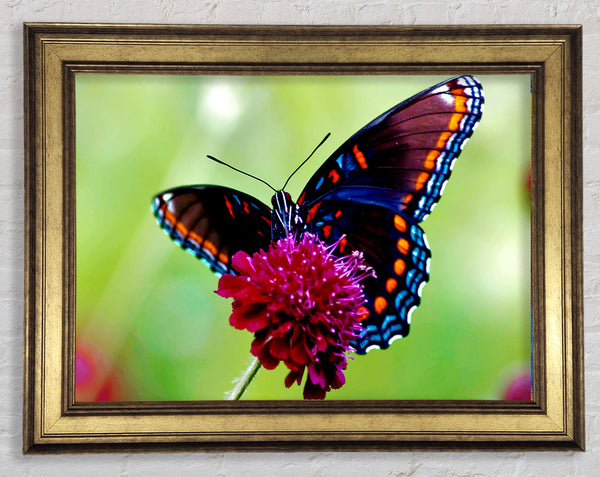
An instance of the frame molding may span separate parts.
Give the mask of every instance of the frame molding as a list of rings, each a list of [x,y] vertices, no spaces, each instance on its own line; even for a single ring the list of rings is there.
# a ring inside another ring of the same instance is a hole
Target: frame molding
[[[499,449],[584,449],[582,259],[581,26],[509,26],[381,27],[353,26],[335,27],[24,24],[25,109],[25,298],[24,453],[59,452],[346,450]],[[75,233],[74,74],[99,71],[109,73],[249,74],[440,73],[528,73],[533,77],[532,186],[532,301],[535,401],[525,403],[505,401],[345,401],[303,402],[297,401],[74,403]]]

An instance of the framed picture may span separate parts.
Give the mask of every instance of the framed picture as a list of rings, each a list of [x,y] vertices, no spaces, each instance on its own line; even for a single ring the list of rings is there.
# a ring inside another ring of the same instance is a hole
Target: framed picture
[[[154,450],[390,450],[444,448],[521,448],[584,449],[581,223],[581,28],[575,26],[473,27],[293,27],[25,24],[26,247],[24,451],[29,452],[68,452]]]

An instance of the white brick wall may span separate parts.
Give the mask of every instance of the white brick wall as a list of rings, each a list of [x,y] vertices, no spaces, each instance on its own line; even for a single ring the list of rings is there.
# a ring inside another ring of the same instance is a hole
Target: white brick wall
[[[92,1],[56,0],[1,0],[0,5],[0,201],[2,208],[0,215],[0,476],[117,476],[127,477],[157,475],[200,476],[267,476],[271,475],[302,476],[489,476],[511,475],[528,476],[591,476],[600,474],[600,384],[600,251],[600,163],[600,3],[596,0],[489,0],[450,2],[439,0],[314,0],[310,1],[290,0],[96,0]],[[584,182],[586,405],[587,453],[492,453],[370,453],[220,454],[25,456],[21,454],[22,352],[23,187],[22,26],[23,21],[162,23],[337,24],[397,24],[582,23],[584,27]]]

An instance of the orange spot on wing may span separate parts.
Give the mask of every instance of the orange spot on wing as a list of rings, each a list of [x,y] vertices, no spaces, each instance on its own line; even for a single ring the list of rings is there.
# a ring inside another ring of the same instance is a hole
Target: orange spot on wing
[[[303,202],[305,197],[306,191],[303,191],[301,195],[298,200],[298,205],[301,205]]]
[[[405,262],[401,259],[397,259],[394,263],[394,271],[396,275],[401,276],[404,271],[406,267],[406,266]]]
[[[368,166],[364,154],[359,150],[357,145],[354,145],[353,149],[353,153],[359,165],[362,169],[366,169]]]
[[[397,281],[393,278],[389,278],[386,282],[386,289],[388,293],[392,293],[395,289],[397,286]]]
[[[429,173],[425,172],[421,172],[418,177],[417,179],[415,188],[418,190],[422,189],[429,177]]]
[[[233,211],[232,206],[230,202],[227,198],[228,197],[224,197],[225,201],[225,203],[232,218],[235,218],[235,215]]]
[[[397,248],[402,254],[406,255],[408,252],[410,247],[409,243],[406,239],[402,238],[400,238],[397,243]]]
[[[307,222],[313,219],[319,206],[321,205],[321,202],[319,202],[314,205],[314,206],[310,208],[307,217]]]
[[[204,241],[202,244],[202,247],[209,251],[213,256],[216,256],[217,254],[217,248],[212,242],[205,240]]]
[[[163,211],[165,219],[168,222],[184,237],[188,236],[189,230],[181,223],[177,221],[174,215],[167,209],[165,204]],[[197,235],[192,232],[189,236],[192,238]]]
[[[403,200],[404,203],[407,204],[412,200],[413,196],[413,195],[409,193],[410,194],[406,194]]]
[[[174,216],[166,207],[163,210],[165,218],[169,223],[171,223],[182,236],[192,240],[201,245],[201,247],[210,253],[215,257],[217,257],[218,251],[217,247],[211,242],[205,238],[192,231],[189,231],[181,222],[177,222]],[[228,263],[228,257],[221,253],[218,258],[222,260],[224,263]],[[222,254],[226,258],[224,259],[220,258]]]
[[[248,203],[244,202],[243,203],[244,210],[246,213],[250,213]]]
[[[192,232],[190,235],[191,238],[199,243],[201,243],[202,248],[206,250],[216,257],[218,251],[216,246],[211,242],[205,239],[203,241],[201,237],[196,234]]]
[[[331,230],[331,226],[329,225],[323,227],[323,233],[325,238],[329,238]]]
[[[374,305],[375,311],[379,314],[380,314],[384,311],[387,306],[387,302],[385,298],[380,296],[375,298]]]
[[[428,154],[425,161],[424,166],[425,168],[430,169],[430,170],[434,168],[435,164],[436,161],[440,154],[440,151],[435,150],[431,150]]]
[[[394,225],[397,230],[401,232],[405,232],[407,227],[406,222],[400,215],[395,215],[394,218]]]
[[[463,90],[453,90],[453,93],[458,96],[455,96],[455,109],[457,113],[453,114],[450,121],[449,128],[451,131],[455,131],[459,129],[460,123],[464,115],[460,113],[468,112],[467,104],[468,98],[460,94],[463,94]]]
[[[340,177],[336,170],[331,170],[328,176],[330,178],[331,178],[333,183],[336,183],[339,179]]]
[[[335,218],[339,218],[342,214],[342,211],[340,210],[338,210],[335,214]]]
[[[339,247],[340,253],[344,253],[343,252],[346,246],[347,242],[347,241],[346,237],[344,237],[340,240],[340,244]]]
[[[222,263],[227,264],[229,260],[229,258],[226,254],[222,253],[220,253],[218,258]]]
[[[365,319],[369,316],[369,310],[364,306],[360,306],[358,310],[359,316],[357,319],[359,320],[357,321],[361,321]]]
[[[450,137],[451,137],[452,133],[448,131],[446,131],[441,133],[436,144],[436,148],[440,149],[444,148],[447,141]]]
[[[459,113],[454,113],[451,117],[448,128],[452,131],[455,131],[459,129],[460,123],[463,117],[463,115]]]
[[[437,160],[440,154],[440,150],[445,149],[446,141],[452,136],[452,132],[444,131],[439,135],[435,148],[430,151],[427,156],[424,163],[424,167],[430,170],[434,168],[436,160]],[[452,129],[453,121],[460,121],[462,115],[458,114],[454,114],[450,121],[449,128]],[[461,116],[457,119],[453,118],[456,116]],[[454,131],[459,127],[457,126],[455,127]]]
[[[464,89],[455,89],[451,91],[455,98],[455,111],[463,113],[468,112],[467,103],[469,98],[463,95],[465,94]]]

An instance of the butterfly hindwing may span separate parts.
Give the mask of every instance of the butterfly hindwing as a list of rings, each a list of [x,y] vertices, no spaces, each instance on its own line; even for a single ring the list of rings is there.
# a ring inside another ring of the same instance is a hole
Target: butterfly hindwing
[[[429,263],[431,255],[424,232],[415,221],[409,220],[384,207],[356,204],[345,201],[324,201],[314,212],[310,220],[311,228],[323,241],[331,243],[339,241],[337,254],[348,254],[355,250],[362,252],[366,261],[376,273],[376,278],[368,278],[363,282],[368,314],[362,323],[365,331],[353,344],[358,354],[363,354],[372,348],[386,349],[395,339],[408,335],[411,314],[420,303],[422,288],[429,278]]]
[[[473,76],[461,76],[436,85],[410,98],[387,111],[361,129],[334,152],[324,163],[309,181],[298,201],[300,205],[306,205],[308,209],[323,200],[343,200],[387,207],[417,221],[423,220],[431,211],[439,199],[450,174],[455,160],[481,118],[483,107],[483,91],[480,83]]]
[[[218,275],[235,272],[231,266],[231,258],[238,250],[243,250],[250,254],[262,249],[266,249],[271,241],[271,209],[250,195],[226,187],[203,185],[194,185],[175,188],[156,195],[153,201],[152,210],[163,230],[180,246],[203,261]]]

